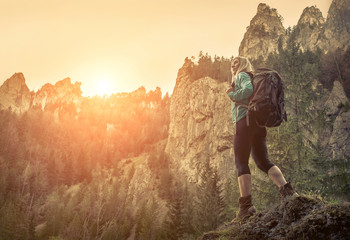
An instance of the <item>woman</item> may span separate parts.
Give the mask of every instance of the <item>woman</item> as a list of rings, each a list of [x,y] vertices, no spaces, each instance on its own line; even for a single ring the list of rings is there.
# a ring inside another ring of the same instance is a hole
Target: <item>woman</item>
[[[249,122],[248,126],[246,116],[248,109],[239,104],[249,105],[249,98],[253,92],[253,86],[251,80],[251,72],[253,71],[253,67],[248,59],[244,57],[239,56],[234,58],[231,65],[232,79],[232,87],[227,90],[226,92],[232,101],[232,114],[233,122],[236,128],[234,139],[234,148],[235,160],[238,176],[238,181],[240,193],[239,204],[239,210],[236,217],[233,221],[241,220],[254,214],[256,210],[252,203],[251,192],[251,174],[248,164],[250,153],[251,151],[254,160],[258,168],[268,174],[269,177],[278,187],[283,200],[288,195],[296,194],[291,185],[287,183],[280,169],[271,162],[269,162],[266,144],[266,128],[257,126],[253,117],[249,117]],[[236,100],[240,103],[235,103]]]

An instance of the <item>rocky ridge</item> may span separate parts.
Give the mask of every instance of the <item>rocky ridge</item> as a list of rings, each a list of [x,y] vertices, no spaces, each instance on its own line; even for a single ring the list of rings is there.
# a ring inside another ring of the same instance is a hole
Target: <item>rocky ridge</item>
[[[288,199],[279,205],[270,209],[258,213],[247,220],[240,223],[225,225],[214,231],[205,234],[198,239],[201,240],[212,240],[216,239],[227,240],[234,240],[257,239],[262,240],[267,239],[276,240],[283,239],[287,240],[298,239],[350,239],[350,204],[329,204],[317,199],[311,198],[307,196],[299,196],[297,197]]]
[[[295,28],[295,34],[296,42],[299,43],[302,50],[316,50],[318,47],[326,52],[338,49],[345,50],[350,46],[350,2],[346,0],[333,0],[328,13],[327,19],[325,20],[320,10],[314,6],[306,8],[303,12]],[[277,51],[280,43],[282,47],[286,47],[286,42],[291,35],[286,33],[289,32],[282,26],[282,19],[277,12],[277,10],[272,8],[265,4],[259,4],[257,13],[251,21],[244,36],[239,48],[239,54],[254,60],[261,58],[266,59],[269,54]]]
[[[0,88],[0,109],[10,109],[14,112],[18,114],[23,113],[32,107],[38,107],[44,110],[49,104],[57,105],[56,107],[56,111],[60,110],[58,106],[64,103],[73,103],[78,109],[83,99],[81,95],[81,88],[80,90],[81,83],[77,82],[76,81],[73,85],[70,78],[66,78],[58,82],[54,85],[48,83],[44,85],[41,89],[36,92],[30,92],[25,82],[24,74],[20,73],[16,73],[5,81]]]
[[[41,89],[36,92],[34,96],[32,105],[35,106],[39,105],[43,110],[45,107],[48,103],[58,103],[56,102],[65,103],[74,103],[78,107],[82,101],[81,90],[81,83],[77,82],[76,81],[73,85],[70,78],[66,78],[60,81],[53,85],[49,83],[44,85]]]

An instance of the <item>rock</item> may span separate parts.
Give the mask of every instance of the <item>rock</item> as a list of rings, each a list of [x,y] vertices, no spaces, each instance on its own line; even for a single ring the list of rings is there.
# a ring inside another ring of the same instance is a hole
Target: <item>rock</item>
[[[43,110],[49,103],[53,104],[60,103],[60,104],[65,103],[74,103],[78,110],[82,101],[81,90],[81,83],[77,82],[76,81],[73,85],[70,78],[66,78],[60,81],[59,81],[54,85],[50,84],[46,84],[39,90],[35,94],[33,98],[33,106],[40,106]]]
[[[339,105],[343,103],[344,105],[347,101],[348,102],[344,89],[342,85],[339,81],[335,81],[333,84],[333,88],[331,92],[329,97],[325,103],[326,111],[327,115],[337,115],[339,112]]]
[[[350,150],[349,146],[350,140],[350,112],[349,110],[345,112],[342,112],[337,116],[333,125],[333,130],[331,136],[329,140],[329,145],[331,149],[331,157],[334,159],[350,159]]]
[[[288,240],[297,239],[350,239],[350,203],[340,204],[329,204],[307,196],[299,196],[294,198],[290,198],[277,206],[259,213],[239,224],[228,224],[216,230],[203,235],[198,239],[238,239],[242,240],[247,239],[268,239],[275,240],[284,239]]]
[[[24,74],[20,73],[16,73],[5,81],[0,88],[0,109],[6,109],[11,108],[12,111],[19,114],[24,112],[28,110],[31,105],[31,94],[25,82]]]
[[[319,9],[313,6],[314,7],[309,7],[305,8],[297,24],[296,29],[297,32],[296,37],[296,42],[299,43],[302,50],[308,50],[313,51],[317,50],[317,47],[321,47],[325,40],[323,35],[325,19],[323,18],[322,13]]]
[[[295,37],[295,41],[300,44],[300,48],[304,51],[309,50],[314,51],[318,48],[325,52],[338,50],[338,48],[344,51],[350,46],[350,2],[347,0],[333,0],[328,13],[326,22],[320,10],[314,6],[305,8],[296,26],[293,34],[287,34],[282,24],[281,17],[276,10],[263,3],[259,4],[257,14],[254,16],[249,25],[239,48],[239,54],[247,57],[252,60],[256,60],[260,58],[265,61],[269,54],[274,52],[278,53],[278,46],[286,47],[286,43],[291,36]]]
[[[322,144],[325,150],[326,149],[325,153],[328,157],[332,159],[341,158],[350,158],[350,151],[348,145],[350,141],[350,112],[346,106],[349,102],[345,94],[344,88],[339,81],[335,81],[331,92],[327,100],[324,105],[330,122],[333,121],[332,126],[329,130],[324,133],[322,138],[324,139]]]
[[[346,0],[333,0],[333,1],[329,9],[327,19],[325,25],[325,29],[324,33],[326,38],[329,41],[324,44],[324,49],[331,50],[335,50],[338,48],[345,51],[349,47],[350,43],[349,38],[350,40],[350,1]]]
[[[178,169],[187,176],[190,182],[197,182],[198,178],[198,166],[203,163],[208,159],[217,167],[220,173],[223,177],[228,171],[233,170],[234,165],[232,148],[233,144],[233,125],[231,115],[231,102],[225,92],[228,85],[227,83],[219,83],[215,80],[208,77],[202,78],[192,82],[184,69],[189,66],[184,66],[179,72],[174,92],[171,98],[170,111],[170,122],[168,140],[165,151],[169,156],[172,164],[174,168]]]
[[[251,21],[249,26],[240,45],[239,50],[239,55],[245,56],[251,59],[257,59],[260,57],[266,59],[270,53],[278,52],[278,45],[279,39],[283,40],[286,36],[285,30],[282,24],[281,17],[278,13],[276,9],[272,9],[267,5],[262,3],[258,5],[257,13]]]

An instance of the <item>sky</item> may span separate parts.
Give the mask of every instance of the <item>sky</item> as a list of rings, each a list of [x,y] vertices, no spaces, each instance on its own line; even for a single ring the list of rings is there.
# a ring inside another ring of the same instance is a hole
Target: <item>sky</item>
[[[257,5],[262,2],[277,10],[284,20],[283,24],[285,28],[296,25],[304,9],[310,6],[317,6],[325,18],[332,0],[246,0],[242,1],[232,0],[102,0],[0,0],[0,85],[17,72],[23,72],[29,90],[37,91],[46,83],[54,83],[70,76],[72,83],[77,81],[82,83],[83,96],[90,96],[134,91],[143,85],[147,91],[160,87],[163,93],[171,94],[175,85],[178,70],[183,65],[185,57],[198,56],[200,51],[212,55],[229,57],[238,55],[238,49],[247,27],[257,12]]]

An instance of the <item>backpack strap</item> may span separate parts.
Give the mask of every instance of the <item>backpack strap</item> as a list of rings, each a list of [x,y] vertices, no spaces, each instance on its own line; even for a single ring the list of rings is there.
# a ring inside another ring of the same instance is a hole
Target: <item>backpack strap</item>
[[[253,79],[254,75],[252,72],[244,72],[246,73],[250,76],[251,80]]]
[[[239,101],[233,100],[232,100],[235,104],[235,122],[237,126],[237,112],[238,110],[237,105],[240,105],[248,109],[246,116],[246,122],[248,127],[249,125],[249,115],[250,111],[249,110],[249,106]]]
[[[242,102],[235,100],[230,99],[235,103],[235,119],[236,127],[237,129],[237,105],[240,105],[248,109],[246,116],[246,123],[248,127],[249,125],[249,106]],[[252,72],[244,72],[246,73],[250,76],[251,80],[251,82],[253,85],[252,81],[254,76]],[[236,129],[234,130],[236,131]]]

